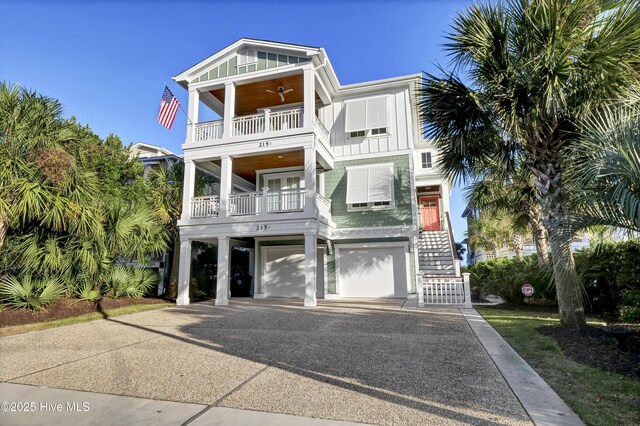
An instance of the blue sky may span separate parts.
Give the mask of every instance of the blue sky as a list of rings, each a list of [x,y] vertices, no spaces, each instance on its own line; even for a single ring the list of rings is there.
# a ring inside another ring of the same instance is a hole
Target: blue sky
[[[171,77],[243,37],[258,38],[324,47],[342,85],[421,72],[437,72],[436,63],[446,65],[447,59],[442,45],[452,19],[470,1],[377,1],[331,2],[275,1],[246,2],[229,0],[209,2],[134,1],[50,2],[19,1],[2,3],[4,21],[0,28],[0,78],[61,100],[67,116],[75,115],[81,123],[89,125],[95,132],[104,137],[111,133],[119,135],[125,144],[141,141],[163,146],[179,153],[186,134],[186,117],[180,112],[172,129],[168,132],[155,121],[164,81],[187,109],[187,92],[172,82]],[[452,218],[457,240],[463,239],[465,224],[460,215],[464,207],[458,187],[452,195]]]

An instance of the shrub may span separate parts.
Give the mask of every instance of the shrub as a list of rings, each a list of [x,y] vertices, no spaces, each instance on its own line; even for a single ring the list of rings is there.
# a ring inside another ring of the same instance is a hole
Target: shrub
[[[93,302],[97,300],[100,296],[100,292],[93,283],[89,282],[90,281],[85,281],[79,285],[79,286],[76,290],[75,295],[81,300],[89,301]]]
[[[38,310],[51,303],[64,294],[64,288],[59,279],[55,278],[34,279],[30,275],[26,275],[20,280],[12,276],[6,276],[0,277],[0,303],[15,309],[25,309]]]
[[[144,296],[147,291],[157,284],[159,278],[156,273],[145,268],[134,268],[121,265],[116,265],[108,273],[106,277],[105,284],[107,290],[111,295],[115,299],[122,297],[131,297],[136,298]]]
[[[622,297],[620,311],[621,319],[626,322],[640,322],[640,290],[631,290],[624,293]]]
[[[575,253],[576,267],[582,279],[588,300],[585,305],[585,309],[588,313],[597,314],[616,314],[620,312],[623,294],[633,290],[640,290],[640,240],[636,239],[617,243],[611,242],[601,244],[594,248],[588,248]]]
[[[471,286],[479,287],[482,295],[496,294],[510,304],[524,304],[524,296],[521,291],[522,285],[529,282],[535,289],[534,298],[554,298],[549,272],[540,270],[537,264],[537,257],[533,255],[521,259],[515,258],[508,259],[502,258],[479,263],[469,267]]]

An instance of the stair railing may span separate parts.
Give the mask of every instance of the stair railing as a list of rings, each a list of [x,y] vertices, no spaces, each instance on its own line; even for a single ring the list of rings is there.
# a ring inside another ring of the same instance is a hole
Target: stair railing
[[[455,271],[455,276],[460,276],[460,258],[457,252],[453,234],[449,211],[448,210],[445,214],[450,244],[451,250]]]

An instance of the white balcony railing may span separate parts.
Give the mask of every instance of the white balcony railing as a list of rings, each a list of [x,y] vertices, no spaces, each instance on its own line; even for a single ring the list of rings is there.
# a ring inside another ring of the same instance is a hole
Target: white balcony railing
[[[223,136],[223,120],[219,120],[215,121],[210,121],[206,122],[198,123],[194,125],[195,133],[195,141],[202,141],[216,139],[221,139]]]
[[[303,211],[305,203],[305,188],[299,189],[290,189],[278,191],[272,191],[250,192],[230,194],[228,200],[228,212],[229,216],[242,216],[262,214],[264,211],[267,214],[272,214]],[[196,197],[191,199],[191,218],[219,217],[219,197]],[[326,206],[327,199],[322,204]],[[324,209],[330,209],[330,204]]]
[[[243,116],[232,119],[233,136],[238,136],[262,133],[265,131],[265,114],[253,114],[255,115]]]
[[[245,193],[229,194],[229,204],[230,208],[229,215],[234,216],[253,215],[261,212],[261,192],[247,192]]]
[[[241,136],[281,131],[303,127],[303,108],[294,109],[274,112],[265,109],[263,113],[232,118],[231,123],[231,127],[232,137]],[[224,134],[224,120],[218,120],[194,124],[194,142],[201,142],[212,140],[222,139]]]
[[[206,197],[195,197],[191,199],[191,218],[218,217],[220,204],[219,203],[219,196],[208,196]]]

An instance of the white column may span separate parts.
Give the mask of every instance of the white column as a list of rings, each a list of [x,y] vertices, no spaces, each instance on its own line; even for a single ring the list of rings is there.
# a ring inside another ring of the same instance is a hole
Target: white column
[[[442,182],[441,188],[442,196],[442,206],[444,211],[446,212],[450,212],[450,204],[449,200],[450,192],[450,188],[448,182],[444,181],[446,182]],[[445,216],[443,212],[442,214],[443,218]]]
[[[218,237],[218,243],[217,282],[215,305],[228,305],[229,301],[228,293],[229,291],[230,250],[229,237]]]
[[[304,177],[305,193],[304,212],[313,212],[314,216],[316,213],[315,204],[316,200],[315,196],[316,178],[316,152],[314,147],[304,147]]]
[[[223,138],[233,137],[232,119],[234,118],[235,114],[235,83],[229,82],[225,84],[224,118],[223,133]]]
[[[312,307],[317,305],[316,292],[316,280],[317,276],[316,272],[317,264],[317,238],[315,234],[305,234],[305,293],[304,306]]]
[[[191,241],[185,238],[180,240],[180,250],[179,257],[180,255],[178,285],[178,294],[176,302],[177,305],[188,305],[190,300],[189,297],[190,272],[191,260]]]
[[[188,112],[188,119],[186,143],[195,142],[195,128],[194,124],[198,123],[199,113],[199,92],[195,89],[189,89]]]
[[[190,208],[191,204],[191,200],[194,196],[195,187],[195,183],[196,167],[195,162],[189,160],[185,160],[184,167],[183,197],[183,205],[181,215],[181,219],[184,220],[190,218],[191,214]]]
[[[229,213],[229,204],[228,199],[231,192],[232,186],[232,158],[229,156],[222,156],[221,159],[220,192],[220,204],[219,217],[224,218],[228,217]]]
[[[471,298],[470,285],[470,273],[464,273],[462,274],[463,278],[464,291],[465,299],[464,306],[467,308],[472,308]]]
[[[315,73],[312,65],[309,65],[309,67],[304,69],[304,102],[303,125],[304,128],[311,129],[313,125],[313,118],[315,114]]]
[[[416,288],[418,295],[418,307],[423,307],[425,306],[424,297],[424,285],[423,278],[422,274],[416,274]]]

